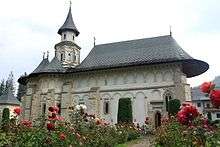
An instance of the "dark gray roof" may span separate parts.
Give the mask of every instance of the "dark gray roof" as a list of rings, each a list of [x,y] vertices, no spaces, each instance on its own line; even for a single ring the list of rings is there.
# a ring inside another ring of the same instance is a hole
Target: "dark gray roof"
[[[206,100],[204,101],[209,100],[209,98],[205,93],[201,92],[200,88],[198,87],[194,87],[194,89],[193,87],[191,91],[192,95],[192,101],[195,101]]]
[[[202,61],[193,59],[190,55],[185,52],[170,35],[162,36],[158,37],[141,39],[112,43],[106,44],[96,45],[89,54],[80,65],[75,68],[80,70],[91,69],[99,69],[106,68],[121,67],[135,65],[154,64],[158,63],[181,62],[183,66],[183,71],[188,77],[192,77],[200,74],[204,72],[209,68],[208,64]],[[70,69],[71,71],[76,69]]]
[[[64,23],[58,31],[58,35],[59,33],[61,35],[63,31],[67,31],[68,30],[73,31],[76,35],[77,37],[79,34],[79,32],[76,27],[73,20],[71,11],[71,7],[70,6],[69,11],[67,17]]]
[[[9,92],[0,96],[0,105],[20,105],[20,103],[17,98],[13,95],[11,91],[9,91]]]
[[[65,73],[86,71],[90,70],[94,70],[114,68],[133,66],[145,65],[178,62],[182,64],[182,69],[184,73],[185,73],[187,77],[191,77],[199,75],[203,73],[208,70],[209,66],[206,62],[194,59],[181,48],[173,38],[169,35],[165,36],[150,38],[141,39],[119,42],[106,44],[96,45],[91,51],[88,56],[84,59],[82,63],[74,68],[63,68],[59,60],[55,57],[45,68],[36,74],[43,73],[61,73],[61,74]],[[29,77],[22,77],[19,79],[20,83],[24,83],[23,81]],[[33,73],[29,75],[34,75],[37,73]]]
[[[49,62],[48,58],[44,58],[38,66],[32,73],[38,73],[42,72],[45,67],[49,64]]]
[[[44,70],[43,68],[41,72],[43,73],[44,72],[48,73],[51,72],[65,72],[65,68],[63,67],[61,62],[56,58],[58,57],[54,57],[50,63],[45,67],[44,66]]]

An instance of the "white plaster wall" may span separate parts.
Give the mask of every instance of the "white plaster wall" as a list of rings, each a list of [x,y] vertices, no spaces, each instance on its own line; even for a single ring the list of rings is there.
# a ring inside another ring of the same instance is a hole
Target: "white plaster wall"
[[[62,33],[61,40],[62,41],[74,41],[73,39],[73,35],[75,39],[75,35],[74,32],[69,31],[65,31]],[[64,34],[66,34],[66,39],[64,39]]]
[[[173,76],[174,74],[174,70],[179,67],[175,65],[165,65],[125,68],[112,70],[108,70],[92,72],[87,72],[78,74],[76,73],[71,76],[67,76],[47,77],[41,77],[40,84],[40,92],[47,94],[48,89],[55,89],[55,99],[58,99],[60,93],[64,91],[71,93],[70,99],[70,103],[79,103],[80,100],[85,102],[88,108],[87,113],[96,113],[93,103],[90,102],[90,93],[91,88],[95,87],[99,87],[101,99],[100,104],[100,109],[101,117],[113,123],[117,123],[118,103],[119,99],[128,97],[132,99],[133,118],[139,123],[143,124],[145,117],[154,112],[155,111],[154,107],[149,103],[152,101],[164,101],[163,96],[164,92],[171,87],[174,86]],[[108,95],[108,98],[110,102],[110,114],[107,115],[103,113],[104,93]],[[67,81],[73,84],[71,91],[66,91],[63,85]],[[163,105],[159,111],[163,111]]]

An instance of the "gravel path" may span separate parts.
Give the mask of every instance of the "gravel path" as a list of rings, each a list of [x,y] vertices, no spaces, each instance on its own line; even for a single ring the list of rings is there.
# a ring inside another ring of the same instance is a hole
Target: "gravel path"
[[[128,145],[128,147],[152,147],[154,146],[150,144],[150,139],[151,141],[152,136],[149,136],[145,138],[140,140],[141,141],[136,142],[138,143]]]

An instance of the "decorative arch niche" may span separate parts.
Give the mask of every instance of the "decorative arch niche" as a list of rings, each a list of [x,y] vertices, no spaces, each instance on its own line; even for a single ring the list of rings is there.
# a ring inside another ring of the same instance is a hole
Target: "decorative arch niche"
[[[173,94],[170,90],[166,90],[163,95],[163,97],[165,104],[166,111],[168,111],[168,106],[169,100],[173,99]]]

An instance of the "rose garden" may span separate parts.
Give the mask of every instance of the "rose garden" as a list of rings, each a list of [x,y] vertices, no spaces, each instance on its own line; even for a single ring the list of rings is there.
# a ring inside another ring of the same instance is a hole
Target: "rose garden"
[[[181,106],[177,104],[177,109],[169,112],[169,114],[161,119],[161,125],[155,129],[149,127],[149,122],[147,117],[144,126],[135,125],[129,121],[113,125],[111,125],[104,120],[99,118],[92,114],[85,113],[86,107],[85,105],[78,105],[71,110],[70,116],[71,120],[67,123],[59,114],[59,108],[55,106],[48,109],[48,116],[45,116],[40,119],[33,122],[19,119],[19,117],[22,112],[22,108],[18,107],[14,109],[14,117],[9,119],[9,110],[4,108],[3,116],[1,124],[0,141],[1,146],[70,146],[74,147],[78,146],[93,147],[118,147],[122,146],[124,147],[128,146],[127,142],[134,140],[140,140],[146,137],[150,137],[150,142],[152,146],[163,147],[173,147],[171,146],[180,147],[185,146],[206,147],[204,146],[211,147],[220,146],[220,134],[219,123],[211,121],[198,112],[197,108],[189,102],[184,102]],[[211,82],[205,82],[200,86],[201,91],[209,97],[214,108],[219,108],[220,104],[220,90],[215,89],[215,84]]]

